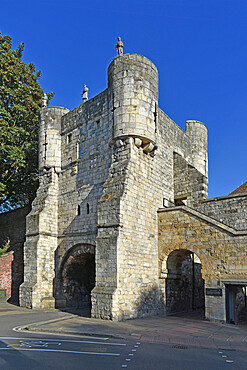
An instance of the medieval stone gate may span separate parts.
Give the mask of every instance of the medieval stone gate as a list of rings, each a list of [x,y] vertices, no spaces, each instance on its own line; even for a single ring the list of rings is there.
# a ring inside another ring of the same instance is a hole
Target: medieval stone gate
[[[24,282],[20,288],[20,304],[25,307],[42,308],[61,306],[78,307],[92,303],[92,317],[117,320],[205,307],[206,319],[225,321],[232,316],[233,303],[228,303],[228,314],[226,307],[226,294],[229,302],[233,302],[238,292],[233,286],[245,287],[247,276],[247,226],[247,194],[230,196],[223,199],[208,200],[208,164],[207,127],[200,121],[188,120],[184,131],[158,107],[158,70],[150,60],[139,54],[123,54],[122,45],[117,44],[119,53],[108,67],[108,87],[102,92],[88,101],[88,88],[84,89],[82,104],[71,111],[60,107],[47,107],[45,103],[40,113],[39,128],[39,188],[30,213],[27,217],[26,240],[24,248]]]

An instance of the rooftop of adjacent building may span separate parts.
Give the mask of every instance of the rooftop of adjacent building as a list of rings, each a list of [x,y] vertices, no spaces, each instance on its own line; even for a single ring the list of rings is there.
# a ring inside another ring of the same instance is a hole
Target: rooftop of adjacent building
[[[238,194],[247,193],[247,182],[246,182],[240,186],[232,192],[228,195],[231,195]]]

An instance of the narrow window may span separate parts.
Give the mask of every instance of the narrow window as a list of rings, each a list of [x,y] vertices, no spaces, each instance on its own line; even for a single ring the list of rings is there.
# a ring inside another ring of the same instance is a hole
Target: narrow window
[[[156,101],[155,103],[155,109],[154,116],[155,130],[155,134],[157,131],[157,123],[158,109],[158,105]]]
[[[67,144],[71,142],[72,140],[72,133],[71,133],[67,135]]]
[[[79,216],[81,213],[81,208],[79,204],[78,206],[78,212],[77,212]]]
[[[79,159],[80,155],[80,144],[81,143],[77,142],[76,151],[76,158]]]
[[[90,207],[88,202],[87,204],[87,214],[91,213],[90,212]]]
[[[47,140],[47,134],[45,131],[45,137],[43,147],[44,145],[44,154],[43,159],[46,160],[47,148],[48,143]]]
[[[97,129],[101,128],[100,127],[100,119],[96,120]]]

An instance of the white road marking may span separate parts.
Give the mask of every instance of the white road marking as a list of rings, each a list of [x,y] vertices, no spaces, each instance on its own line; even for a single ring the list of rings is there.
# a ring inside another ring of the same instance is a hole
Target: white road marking
[[[16,344],[13,346],[18,347],[30,347],[28,348],[37,347],[43,347],[47,348],[50,345],[54,345],[61,346],[61,343],[57,342],[53,341],[55,342],[49,343],[41,341],[30,341],[26,340],[24,341],[20,340],[19,343],[21,344]],[[12,347],[12,345],[10,344],[6,347]]]
[[[5,347],[7,348],[0,348],[0,350],[7,351],[20,351],[20,352],[25,351],[29,351],[48,352],[53,352],[64,353],[79,354],[90,355],[109,356],[120,356],[120,354],[116,353],[106,353],[88,352],[73,351],[65,350],[61,350],[43,349],[25,348],[19,348],[21,349],[15,348],[9,348]]]
[[[105,345],[118,346],[126,346],[126,344],[124,343],[116,343],[104,342],[88,341],[84,341],[66,340],[61,340],[59,339],[59,342],[74,343],[78,343],[95,344]],[[47,339],[41,338],[43,339],[37,338],[24,338],[6,337],[0,337],[0,340],[23,340],[27,341],[30,340],[40,340],[48,342],[52,342],[57,343],[58,341],[57,341],[54,339]]]
[[[68,337],[72,337],[89,338],[94,339],[109,340],[109,338],[107,337],[95,337],[86,335],[82,335],[73,333],[73,334],[66,333],[62,333],[62,334],[58,332],[51,333],[49,332],[43,332],[43,334],[52,336],[56,335],[59,336]],[[18,327],[11,329],[16,332],[21,332],[27,334],[37,334],[37,330],[32,331],[31,329],[25,330],[21,329],[24,327]],[[26,327],[25,325],[24,328]],[[42,334],[41,332],[40,334]]]

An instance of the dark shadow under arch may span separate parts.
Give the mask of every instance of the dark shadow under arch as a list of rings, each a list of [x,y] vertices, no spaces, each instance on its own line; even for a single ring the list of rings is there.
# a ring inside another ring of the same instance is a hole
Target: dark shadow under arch
[[[67,251],[65,254],[59,269],[58,281],[60,282],[60,291],[63,298],[63,308],[70,309],[84,309],[90,313],[91,307],[91,292],[95,285],[95,247],[88,244],[78,244]]]
[[[170,253],[167,260],[166,296],[166,310],[168,314],[197,311],[201,311],[201,315],[204,316],[205,306],[204,279],[202,278],[201,269],[202,267],[200,259],[194,253],[189,250],[183,249],[177,249]]]

